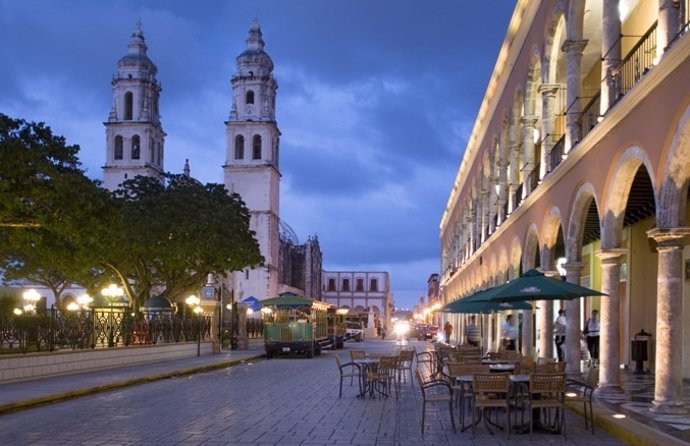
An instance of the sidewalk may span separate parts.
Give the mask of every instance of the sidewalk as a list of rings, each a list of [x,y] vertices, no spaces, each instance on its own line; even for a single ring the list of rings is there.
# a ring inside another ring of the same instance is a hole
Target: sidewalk
[[[250,340],[249,350],[223,351],[218,354],[122,367],[111,369],[25,381],[0,385],[0,414],[39,405],[147,382],[228,367],[246,361],[264,358],[263,344],[260,340]]]

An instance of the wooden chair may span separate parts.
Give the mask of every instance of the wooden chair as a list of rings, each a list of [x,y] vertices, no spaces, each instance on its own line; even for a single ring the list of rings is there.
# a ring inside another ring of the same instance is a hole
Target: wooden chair
[[[567,391],[565,395],[566,397],[566,401],[577,402],[582,402],[584,406],[585,429],[588,429],[588,424],[591,423],[592,434],[596,433],[595,432],[593,409],[592,403],[593,393],[598,383],[599,369],[591,367],[589,370],[584,381],[579,381],[571,379],[567,379],[566,387]]]
[[[412,366],[415,356],[415,349],[409,350],[401,350],[399,353],[398,378],[399,385],[405,375],[405,371],[409,371],[410,381],[411,385],[414,386],[414,381],[413,377]]]
[[[399,399],[398,382],[397,378],[399,358],[396,354],[396,356],[380,356],[378,366],[374,369],[367,373],[366,377],[367,383],[371,390],[371,394],[373,397],[376,391],[383,395],[389,396],[392,387],[395,391],[396,399]]]
[[[530,436],[533,432],[533,422],[534,410],[540,410],[543,416],[545,411],[557,410],[557,414],[555,419],[555,423],[559,424],[558,428],[562,431],[565,440],[567,439],[565,427],[565,410],[564,399],[566,387],[566,381],[565,374],[561,373],[534,373],[530,375],[529,392],[529,397],[525,404],[529,414]]]
[[[564,373],[567,362],[546,362],[541,364],[537,364],[536,369],[536,373]]]
[[[354,362],[342,363],[338,355],[336,353],[335,357],[339,371],[340,376],[339,391],[339,398],[341,398],[342,394],[343,379],[349,377],[351,378],[351,386],[352,384],[352,380],[356,377],[358,381],[359,385],[360,395],[362,394],[362,379],[360,366]]]
[[[421,428],[422,434],[424,434],[425,426],[425,415],[427,403],[448,403],[453,431],[456,432],[456,428],[453,413],[453,392],[449,384],[444,380],[432,378],[427,381],[424,380],[418,367],[416,371],[416,377],[422,393],[423,408],[422,409],[422,421]]]
[[[478,421],[476,418],[477,414],[484,417],[485,424],[490,433],[494,434],[488,426],[488,415],[487,410],[506,409],[506,427],[507,435],[510,436],[510,413],[511,409],[510,398],[510,383],[509,374],[505,373],[475,373],[473,376],[473,393],[474,397],[473,404],[474,405],[472,431],[474,439],[475,435],[476,425]]]
[[[350,352],[351,359],[352,361],[366,358],[366,351],[352,350]]]
[[[448,381],[455,396],[456,405],[459,405],[460,414],[461,430],[467,429],[464,422],[465,414],[465,408],[467,405],[470,411],[472,410],[472,399],[473,401],[472,387],[470,383],[458,382],[456,377],[463,376],[470,376],[476,373],[490,373],[489,365],[483,365],[479,363],[449,362],[446,366]]]
[[[515,374],[523,374],[527,375],[536,371],[536,364],[534,358],[530,356],[526,356],[521,359],[520,363],[518,363],[518,367],[516,367]]]

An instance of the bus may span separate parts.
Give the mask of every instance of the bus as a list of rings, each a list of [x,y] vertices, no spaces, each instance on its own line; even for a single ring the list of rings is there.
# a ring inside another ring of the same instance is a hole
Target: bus
[[[264,324],[264,339],[266,355],[269,359],[277,354],[286,353],[299,353],[304,354],[309,358],[320,355],[322,348],[332,344],[329,340],[329,319],[328,312],[333,306],[324,302],[307,298],[290,293],[284,293],[277,297],[261,301],[262,307],[261,311]]]

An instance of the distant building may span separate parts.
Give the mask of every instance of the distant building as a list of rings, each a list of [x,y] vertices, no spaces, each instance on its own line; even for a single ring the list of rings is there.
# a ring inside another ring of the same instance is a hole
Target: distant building
[[[323,291],[322,300],[335,305],[339,308],[346,308],[350,310],[350,317],[357,317],[364,318],[368,313],[373,313],[375,318],[389,326],[393,311],[393,298],[390,286],[390,277],[388,272],[338,271],[323,271]]]
[[[279,293],[290,291],[295,292],[314,299],[321,300],[322,296],[322,254],[318,240],[316,236],[309,238],[305,244],[297,244],[290,240],[283,240],[281,237],[280,254],[280,260]]]

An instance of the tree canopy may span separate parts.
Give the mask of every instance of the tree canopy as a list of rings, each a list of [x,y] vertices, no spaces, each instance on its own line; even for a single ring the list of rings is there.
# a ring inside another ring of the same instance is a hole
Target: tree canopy
[[[187,176],[167,174],[162,178],[138,177],[125,181],[113,194],[101,187],[99,182],[89,179],[79,167],[78,145],[67,145],[63,137],[53,135],[50,128],[41,123],[29,123],[0,114],[0,268],[6,280],[25,278],[50,288],[58,296],[68,283],[76,283],[95,291],[115,277],[138,306],[153,293],[173,299],[186,293],[198,291],[209,273],[221,274],[264,263],[258,244],[249,228],[250,214],[238,194],[231,194],[220,184],[203,184]]]

